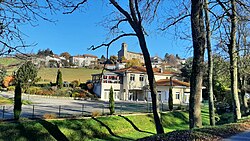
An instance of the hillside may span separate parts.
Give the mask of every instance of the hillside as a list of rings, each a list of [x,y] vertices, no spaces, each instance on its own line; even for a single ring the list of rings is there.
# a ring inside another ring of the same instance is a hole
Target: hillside
[[[70,82],[74,80],[77,80],[81,82],[86,82],[87,80],[91,80],[91,74],[96,73],[101,73],[102,70],[100,68],[100,70],[81,68],[60,68],[62,72],[63,80],[64,81],[68,81]],[[0,60],[0,65],[6,67],[7,71],[7,75],[9,75],[13,74],[13,71],[15,71],[19,68],[17,67],[25,60],[22,60],[10,57],[1,57]],[[44,83],[55,82],[58,68],[40,68],[38,72],[38,77],[42,77],[41,78],[42,81],[39,83]]]
[[[89,69],[83,68],[60,68],[60,69],[62,72],[63,81],[68,81],[70,82],[74,80],[77,80],[81,82],[86,82],[87,80],[91,80],[91,74],[96,73],[101,73],[102,70]],[[46,83],[52,81],[50,82],[54,82],[56,81],[56,77],[58,68],[41,68],[38,73],[38,77],[41,77],[42,81],[40,81]]]

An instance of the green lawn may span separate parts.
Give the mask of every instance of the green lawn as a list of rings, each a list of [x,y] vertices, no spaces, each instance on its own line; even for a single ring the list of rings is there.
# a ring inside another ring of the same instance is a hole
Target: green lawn
[[[68,81],[70,82],[74,80],[77,80],[81,82],[86,82],[87,80],[91,80],[91,74],[97,73],[101,73],[102,70],[91,69],[81,68],[60,68],[62,72],[62,75],[63,81]],[[55,82],[56,81],[56,77],[58,68],[41,68],[38,73],[38,77],[41,77],[42,81],[39,83],[47,83],[51,81],[51,82]]]
[[[14,104],[13,99],[2,97],[0,95],[0,105],[1,105],[13,104],[13,102]],[[32,102],[28,100],[22,100],[22,104],[27,105],[33,104],[32,103]]]
[[[133,140],[153,135],[155,134],[155,128],[153,116],[151,115],[122,116],[100,117],[96,118],[84,119],[60,120],[53,120],[45,121],[47,120],[33,121],[23,121],[15,123],[3,122],[0,123],[0,140],[24,140],[22,141],[31,140],[39,140],[43,141],[50,140],[63,140],[64,137],[70,140],[112,140]],[[176,111],[162,114],[162,119],[165,132],[168,132],[179,129],[188,129],[188,116],[187,112]],[[206,121],[204,124],[207,125]]]

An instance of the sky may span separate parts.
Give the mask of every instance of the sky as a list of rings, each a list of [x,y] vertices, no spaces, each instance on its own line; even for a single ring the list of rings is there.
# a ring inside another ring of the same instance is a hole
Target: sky
[[[63,52],[69,52],[72,56],[77,55],[88,54],[92,54],[101,57],[101,55],[106,55],[106,48],[104,47],[98,49],[93,51],[87,49],[93,45],[97,46],[103,43],[107,43],[112,38],[107,39],[109,31],[99,24],[109,15],[111,10],[109,6],[105,6],[91,3],[82,11],[76,11],[72,14],[65,15],[60,11],[52,15],[48,15],[49,18],[54,20],[57,22],[50,22],[42,20],[41,19],[36,22],[37,26],[25,25],[21,26],[21,30],[27,35],[24,37],[26,44],[37,44],[36,46],[27,48],[26,47],[25,52],[30,53],[36,53],[40,49],[51,49],[55,54],[59,54]],[[166,53],[171,54],[178,54],[180,57],[185,58],[192,56],[192,52],[186,48],[191,46],[191,43],[184,40],[177,39],[174,35],[174,31],[170,30],[164,33],[149,28],[150,30],[149,36],[146,36],[147,45],[151,56],[158,56],[163,58]],[[117,53],[121,48],[121,44],[124,42],[128,44],[128,50],[134,52],[141,52],[138,42],[136,37],[126,37],[117,41],[110,46],[109,55],[117,55]]]

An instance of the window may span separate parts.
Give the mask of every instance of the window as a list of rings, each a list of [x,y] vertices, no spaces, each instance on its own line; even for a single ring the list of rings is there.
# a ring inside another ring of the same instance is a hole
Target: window
[[[136,75],[132,74],[130,76],[130,81],[135,81],[135,76]]]
[[[180,99],[180,92],[176,92],[176,99]]]
[[[168,91],[165,91],[165,100],[168,100],[169,95]]]
[[[140,75],[139,80],[140,81],[144,81],[144,75]]]

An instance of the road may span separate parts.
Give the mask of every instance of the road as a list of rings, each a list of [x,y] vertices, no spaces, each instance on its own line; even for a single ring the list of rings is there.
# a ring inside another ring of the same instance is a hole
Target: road
[[[246,131],[242,133],[232,136],[229,138],[223,139],[223,141],[250,141],[250,130],[249,130],[247,131]]]
[[[28,117],[26,118],[35,117],[41,117],[45,114],[54,114],[60,117],[77,116],[88,115],[88,116],[92,114],[92,112],[97,112],[100,114],[108,114],[109,112],[108,106],[108,102],[103,101],[81,100],[74,100],[73,98],[67,97],[53,97],[34,95],[22,94],[22,99],[25,100],[29,100],[34,104],[30,105],[22,105],[22,112],[21,117]],[[139,112],[150,112],[151,110],[151,103],[143,102],[118,101],[115,105],[116,109],[116,113],[121,114]],[[0,108],[0,119],[5,119],[14,117],[13,116],[13,105],[2,105]],[[0,92],[0,96],[6,97],[8,98],[12,98],[14,97],[13,93],[5,92]],[[163,105],[163,110],[167,108],[167,104]]]

